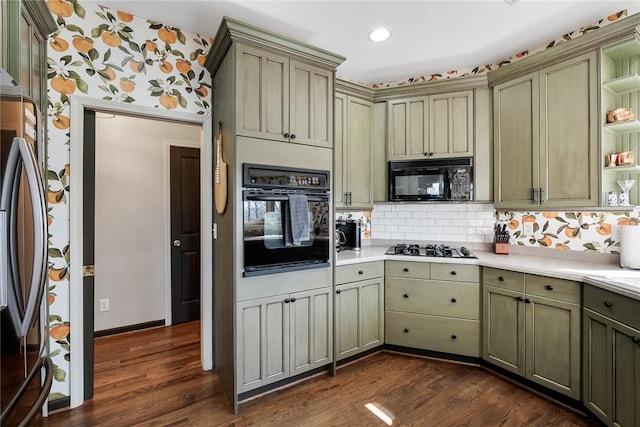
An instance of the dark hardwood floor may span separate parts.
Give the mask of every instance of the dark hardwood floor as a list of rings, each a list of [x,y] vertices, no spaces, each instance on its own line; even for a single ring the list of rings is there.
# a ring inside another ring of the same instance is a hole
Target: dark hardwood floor
[[[595,424],[497,376],[476,367],[386,352],[380,352],[340,368],[336,377],[323,374],[288,388],[270,393],[241,404],[239,415],[234,416],[214,372],[205,372],[200,368],[199,339],[199,321],[168,327],[164,327],[96,339],[95,397],[79,408],[54,414],[38,424],[48,426],[120,426],[141,425],[164,426],[268,425],[291,426],[386,425],[364,406],[371,403],[388,415],[395,425],[449,426],[587,426]]]

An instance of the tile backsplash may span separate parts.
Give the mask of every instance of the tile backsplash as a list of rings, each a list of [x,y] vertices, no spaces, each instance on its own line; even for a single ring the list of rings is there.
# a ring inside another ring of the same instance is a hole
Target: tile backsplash
[[[384,204],[376,204],[371,214],[371,236],[375,239],[388,239],[402,241],[424,240],[450,242],[491,242],[493,238],[493,229],[495,222],[495,216],[493,204],[472,203],[403,203],[393,204],[388,203]]]

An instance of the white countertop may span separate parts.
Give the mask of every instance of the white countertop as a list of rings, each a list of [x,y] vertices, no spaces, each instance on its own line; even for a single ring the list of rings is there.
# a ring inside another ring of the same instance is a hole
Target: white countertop
[[[500,255],[487,251],[472,250],[479,259],[446,258],[384,255],[389,246],[363,246],[360,251],[347,250],[336,253],[336,266],[346,265],[363,262],[395,260],[438,263],[457,263],[472,264],[564,279],[583,282],[627,296],[635,299],[640,300],[640,270],[624,269],[615,264],[609,264],[586,261],[581,261],[562,258],[558,252],[549,250],[551,256],[542,256],[535,254],[513,253],[506,255]]]

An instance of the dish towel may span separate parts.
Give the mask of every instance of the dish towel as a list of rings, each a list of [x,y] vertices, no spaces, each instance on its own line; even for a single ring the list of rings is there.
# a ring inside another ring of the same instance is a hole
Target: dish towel
[[[310,240],[310,229],[309,210],[308,199],[306,195],[296,194],[288,194],[289,204],[289,212],[291,231],[291,241],[294,246],[301,246],[306,242]]]

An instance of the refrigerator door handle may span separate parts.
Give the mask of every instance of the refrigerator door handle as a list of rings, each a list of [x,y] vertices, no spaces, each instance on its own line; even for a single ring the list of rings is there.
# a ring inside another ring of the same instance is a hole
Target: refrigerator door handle
[[[5,211],[0,211],[0,311],[7,307],[7,298],[8,276],[8,251],[7,230],[8,232],[7,216]]]
[[[39,314],[38,310],[46,284],[47,240],[47,229],[46,206],[43,183],[41,179],[38,165],[33,147],[22,138],[14,138],[8,158],[0,203],[0,210],[7,212],[9,224],[8,264],[9,276],[7,290],[8,308],[18,336],[25,336]],[[17,203],[21,174],[24,169],[30,196],[33,216],[33,244],[32,273],[29,283],[26,305],[23,303],[20,279],[18,272],[17,245]]]

